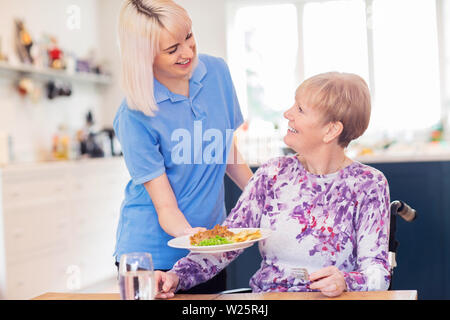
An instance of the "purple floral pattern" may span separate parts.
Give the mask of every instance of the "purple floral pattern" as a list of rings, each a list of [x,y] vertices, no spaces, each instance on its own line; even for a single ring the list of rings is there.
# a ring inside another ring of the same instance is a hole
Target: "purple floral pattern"
[[[297,277],[291,268],[302,267],[310,273],[328,266],[335,266],[344,273],[348,291],[386,290],[389,286],[390,276],[388,259],[389,213],[390,198],[388,184],[383,174],[370,166],[355,162],[338,172],[326,175],[315,175],[307,172],[296,156],[285,156],[272,159],[258,169],[243,192],[238,202],[223,224],[231,228],[258,227],[271,229],[273,234],[267,239],[259,242],[259,248],[262,258],[261,267],[250,280],[250,286],[254,292],[281,291],[309,291],[309,281]],[[179,289],[188,289],[211,278],[223,269],[240,254],[241,250],[226,253],[208,254],[191,253],[176,263],[172,269],[180,278]]]

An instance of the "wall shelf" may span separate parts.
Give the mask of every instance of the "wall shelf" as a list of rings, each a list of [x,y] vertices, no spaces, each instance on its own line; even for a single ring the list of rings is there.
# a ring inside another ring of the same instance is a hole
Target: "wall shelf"
[[[39,68],[35,66],[22,64],[18,65],[13,65],[9,63],[0,61],[0,72],[5,73],[11,74],[28,75],[39,78],[50,80],[58,79],[66,81],[74,81],[82,83],[90,83],[102,85],[107,85],[111,83],[111,77],[106,75],[101,75],[90,73],[77,73],[71,74],[64,70],[56,70],[48,68]]]

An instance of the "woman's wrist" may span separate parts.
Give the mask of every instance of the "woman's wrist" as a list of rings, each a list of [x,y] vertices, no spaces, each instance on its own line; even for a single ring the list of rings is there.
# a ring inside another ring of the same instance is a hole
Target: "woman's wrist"
[[[346,291],[361,291],[362,287],[363,289],[366,281],[364,278],[364,275],[360,272],[354,271],[350,271],[352,272],[343,272],[344,274],[344,278],[346,285]]]
[[[174,293],[181,289],[180,286],[181,285],[180,276],[176,273],[177,272],[173,270],[175,269],[172,269],[167,272],[168,273],[169,273],[173,274],[175,279],[176,279],[176,283],[177,282],[175,286]]]
[[[171,209],[169,210],[162,210],[158,213],[159,223],[163,230],[170,235],[174,237],[178,237],[186,235],[186,231],[192,229],[191,225],[187,221],[182,212],[178,209]]]

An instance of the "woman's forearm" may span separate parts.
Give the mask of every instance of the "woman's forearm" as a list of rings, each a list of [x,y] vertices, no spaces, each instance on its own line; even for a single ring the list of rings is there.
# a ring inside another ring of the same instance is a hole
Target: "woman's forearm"
[[[243,191],[250,179],[253,175],[253,173],[240,152],[237,147],[236,139],[233,139],[233,144],[232,149],[229,156],[226,172],[232,181]]]
[[[347,291],[366,291],[383,290],[387,290],[389,286],[390,282],[391,276],[388,270],[381,266],[374,265],[362,271],[344,272],[344,277],[347,287]]]
[[[186,230],[191,228],[191,226],[186,219],[183,213],[177,208],[168,208],[166,209],[160,209],[158,212],[158,220],[160,225],[165,232],[174,237],[177,237],[185,235]]]
[[[247,164],[228,164],[227,167],[226,171],[231,180],[242,190],[244,190],[244,189],[248,183],[248,182],[253,175],[253,173]]]
[[[157,213],[160,225],[165,232],[172,236],[177,237],[185,234],[185,231],[191,227],[184,215],[179,209],[177,201],[166,174],[164,174],[144,184],[147,191],[151,198]]]

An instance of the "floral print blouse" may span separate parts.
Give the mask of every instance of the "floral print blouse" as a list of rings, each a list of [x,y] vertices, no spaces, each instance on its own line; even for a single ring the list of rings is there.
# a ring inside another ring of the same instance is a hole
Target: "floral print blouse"
[[[344,273],[348,291],[388,290],[390,278],[390,268],[388,260],[388,245],[390,213],[389,187],[386,179],[381,172],[369,166],[356,162],[335,173],[324,175],[315,175],[308,172],[295,155],[274,158],[263,165],[255,172],[234,208],[223,224],[231,228],[247,228],[256,227],[272,229],[270,237],[259,242],[259,250],[262,257],[261,267],[252,277],[249,284],[254,292],[283,291],[312,291],[309,287],[310,281],[296,275],[292,268],[305,268],[309,274],[324,267],[335,266]],[[177,290],[186,290],[213,277],[244,251],[239,250],[222,253],[191,253],[177,262],[172,269],[181,279]]]

